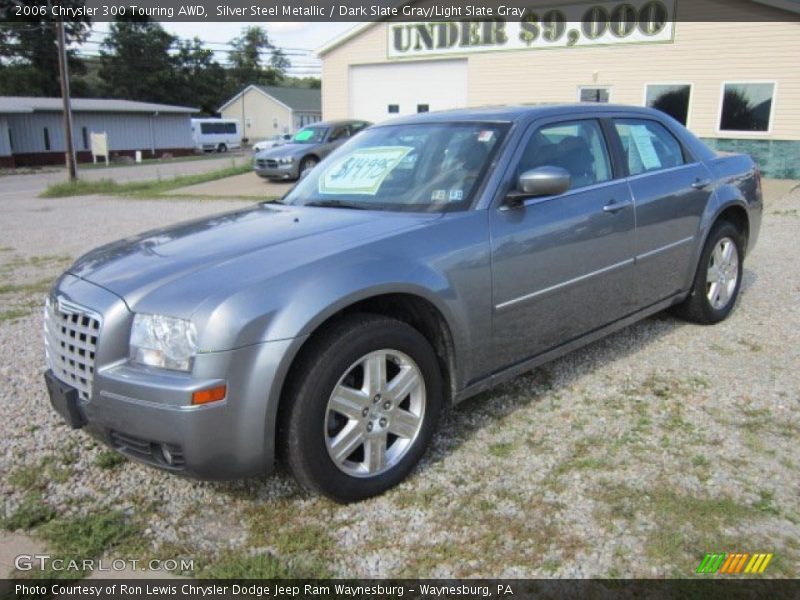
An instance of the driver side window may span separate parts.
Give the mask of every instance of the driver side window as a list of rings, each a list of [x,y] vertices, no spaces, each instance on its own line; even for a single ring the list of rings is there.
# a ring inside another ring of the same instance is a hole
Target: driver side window
[[[348,137],[348,131],[346,126],[341,126],[336,128],[331,132],[330,139],[331,142]]]
[[[576,189],[612,180],[612,170],[608,152],[600,124],[595,120],[580,120],[546,125],[533,133],[528,142],[517,170],[517,177],[526,171],[546,166],[563,168],[570,174],[571,182],[570,189]]]

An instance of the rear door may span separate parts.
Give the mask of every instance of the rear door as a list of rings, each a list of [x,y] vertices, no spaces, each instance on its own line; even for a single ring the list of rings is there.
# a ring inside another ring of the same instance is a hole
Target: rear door
[[[613,120],[613,130],[618,134],[629,176],[628,181],[636,207],[637,227],[635,249],[636,258],[635,275],[636,303],[642,306],[653,304],[689,287],[694,269],[692,262],[701,217],[711,195],[711,175],[702,163],[695,161],[674,135],[659,121],[637,118],[618,118]]]
[[[532,127],[513,161],[510,179],[515,183],[519,173],[541,166],[560,166],[571,174],[572,188],[562,195],[529,199],[520,207],[497,206],[490,210],[493,280],[494,366],[498,369],[522,361],[591,331],[632,312],[631,293],[633,278],[635,215],[628,183],[616,178],[602,127],[595,119],[550,122]]]

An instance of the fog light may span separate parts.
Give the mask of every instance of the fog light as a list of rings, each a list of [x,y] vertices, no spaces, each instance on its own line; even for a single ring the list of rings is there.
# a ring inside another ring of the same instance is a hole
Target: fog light
[[[226,385],[216,387],[194,392],[192,396],[192,404],[197,405],[220,401],[226,397]]]
[[[162,456],[164,460],[168,465],[172,466],[174,462],[174,458],[169,448],[168,444],[164,443],[160,446]]]

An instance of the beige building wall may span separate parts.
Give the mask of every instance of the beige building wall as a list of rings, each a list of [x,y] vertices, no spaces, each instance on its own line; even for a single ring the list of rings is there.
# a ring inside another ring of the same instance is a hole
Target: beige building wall
[[[800,21],[796,15],[744,0],[733,0],[712,4],[725,11],[727,22],[699,22],[691,20],[701,2],[682,0],[678,5],[679,22],[675,26],[675,42],[664,44],[569,48],[545,50],[482,52],[446,56],[468,58],[468,106],[546,102],[573,102],[577,100],[579,86],[611,86],[611,103],[645,105],[645,83],[693,83],[688,125],[699,137],[742,138],[751,135],[760,139],[800,140]],[[387,59],[387,26],[381,22],[323,56],[322,87],[323,118],[328,119],[349,117],[348,72],[350,65],[393,62]],[[723,82],[778,82],[774,99],[773,130],[767,134],[722,133],[718,131]],[[433,55],[430,61],[446,57]],[[707,6],[702,14],[708,16]]]
[[[221,111],[221,116],[225,118],[238,119],[242,124],[243,136],[252,142],[258,141],[272,136],[276,134],[291,133],[295,130],[292,121],[292,111],[285,106],[263,93],[254,89],[248,89],[244,95],[244,101],[241,96]]]

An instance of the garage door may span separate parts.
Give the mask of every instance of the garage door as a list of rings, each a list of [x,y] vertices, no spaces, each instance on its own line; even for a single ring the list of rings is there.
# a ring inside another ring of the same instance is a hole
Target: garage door
[[[376,122],[402,115],[408,115],[427,110],[431,111],[465,107],[467,94],[467,59],[459,60],[421,61],[375,65],[360,65],[350,67],[350,117]]]

